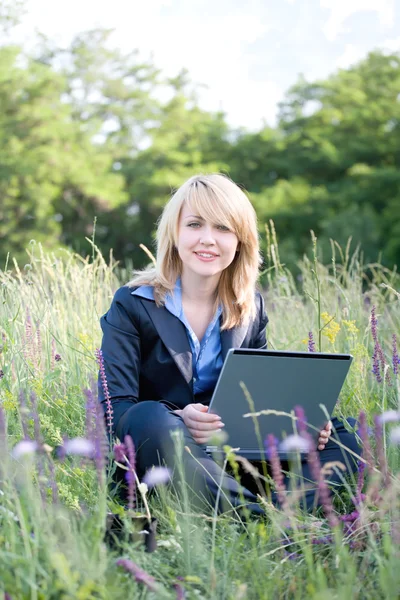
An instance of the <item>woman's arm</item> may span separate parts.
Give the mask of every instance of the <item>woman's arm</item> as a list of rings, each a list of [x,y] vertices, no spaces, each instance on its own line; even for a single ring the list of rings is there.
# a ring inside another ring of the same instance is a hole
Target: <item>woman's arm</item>
[[[139,381],[141,354],[140,347],[140,337],[138,327],[139,319],[134,309],[135,305],[130,289],[122,286],[115,294],[111,305],[108,311],[100,320],[103,335],[101,348],[103,356],[108,389],[113,408],[117,405],[119,409],[121,403],[129,405],[138,401],[139,395]],[[98,392],[100,401],[106,411],[104,391],[99,377]]]

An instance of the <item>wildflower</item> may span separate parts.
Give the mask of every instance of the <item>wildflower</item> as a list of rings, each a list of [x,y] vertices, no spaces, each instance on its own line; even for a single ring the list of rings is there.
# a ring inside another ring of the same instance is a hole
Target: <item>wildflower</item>
[[[322,334],[327,337],[332,344],[334,344],[337,336],[341,328],[339,324],[335,321],[333,316],[330,315],[326,312],[321,313],[321,317],[325,324],[322,330]]]
[[[395,422],[400,420],[400,411],[393,410],[389,410],[384,412],[380,415],[377,416],[377,420],[379,424],[385,424],[391,422]]]
[[[121,566],[122,568],[133,576],[136,582],[141,583],[147,586],[147,588],[154,592],[158,590],[158,587],[155,578],[148,573],[142,569],[134,562],[128,559],[118,559],[116,562],[117,566]]]
[[[0,370],[0,378],[1,380],[4,376],[4,372],[1,368]]]
[[[359,331],[355,324],[357,322],[354,320],[347,320],[343,319],[342,322],[346,328],[348,330],[349,334],[354,335],[358,333]]]
[[[338,520],[334,512],[329,490],[328,486],[321,471],[321,463],[316,449],[311,437],[308,433],[309,449],[307,456],[307,461],[309,466],[312,479],[316,482],[319,499],[329,524],[332,528],[338,525]]]
[[[57,362],[60,362],[62,359],[60,354],[56,353],[54,356],[54,360]]]
[[[38,449],[38,445],[36,441],[32,440],[22,440],[15,445],[11,453],[14,458],[18,459],[24,456],[34,454]]]
[[[134,444],[130,435],[126,435],[124,439],[125,446],[127,451],[126,456],[127,462],[129,469],[126,474],[126,478],[128,485],[128,507],[131,511],[133,509],[135,500],[135,485],[136,481],[135,474],[136,460]]]
[[[397,341],[396,334],[393,334],[392,339],[392,359],[393,371],[395,375],[397,375],[399,371],[400,359],[397,348]]]
[[[99,367],[99,371],[101,383],[107,408],[106,412],[107,418],[107,425],[109,432],[110,439],[112,438],[113,416],[113,409],[109,392],[108,387],[104,364],[103,354],[101,349],[96,349],[96,356]]]
[[[300,435],[304,435],[306,432],[307,423],[304,410],[301,406],[298,405],[294,407],[294,411],[295,415],[297,418],[297,428]]]
[[[185,590],[183,586],[179,583],[175,583],[174,586],[174,587],[176,594],[176,600],[185,600],[186,596]]]
[[[377,341],[375,344],[374,351],[372,359],[373,363],[372,371],[375,376],[378,383],[382,383],[382,379],[380,367],[380,359],[381,351],[379,342]]]
[[[85,456],[91,458],[94,456],[95,451],[95,447],[92,441],[81,437],[77,437],[72,439],[65,441],[64,446],[64,450],[67,455],[76,455]]]
[[[308,338],[308,351],[311,352],[316,352],[315,344],[312,331],[309,331]]]
[[[286,491],[281,465],[277,449],[275,438],[273,434],[268,434],[266,442],[267,448],[267,452],[271,468],[273,480],[274,480],[277,496],[278,500],[281,505],[283,510],[286,512],[289,507],[287,498],[285,493]]]
[[[393,429],[392,430],[390,435],[390,439],[393,444],[400,444],[400,426]]]
[[[127,450],[124,444],[115,444],[113,449],[114,451],[114,456],[115,460],[119,463],[124,463]]]
[[[376,315],[376,309],[375,305],[373,305],[371,311],[370,321],[371,325],[371,331],[374,342],[377,343],[377,327],[378,323]]]
[[[279,447],[280,451],[289,453],[294,452],[306,453],[309,452],[311,445],[310,440],[300,435],[293,434],[289,436],[282,441]]]
[[[143,478],[143,483],[145,483],[149,489],[155,486],[167,484],[171,478],[171,472],[169,468],[163,467],[152,467],[152,469],[148,470],[145,474]]]

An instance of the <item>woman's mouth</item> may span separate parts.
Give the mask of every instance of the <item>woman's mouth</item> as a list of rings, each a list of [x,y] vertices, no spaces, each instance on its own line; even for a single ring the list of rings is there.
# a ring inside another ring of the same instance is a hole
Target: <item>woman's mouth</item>
[[[218,255],[205,252],[203,252],[199,253],[195,252],[196,256],[201,260],[207,262],[209,262],[214,260],[219,257],[218,256]]]

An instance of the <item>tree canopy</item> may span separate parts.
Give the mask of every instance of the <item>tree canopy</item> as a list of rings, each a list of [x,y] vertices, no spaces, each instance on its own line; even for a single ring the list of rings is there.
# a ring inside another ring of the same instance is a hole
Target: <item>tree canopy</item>
[[[165,77],[153,63],[142,60],[137,50],[127,54],[110,46],[110,31],[95,30],[79,34],[66,50],[43,38],[40,49],[29,54],[22,48],[5,44],[0,49],[0,259],[3,267],[8,253],[22,260],[30,239],[41,241],[47,249],[67,245],[84,254],[89,250],[84,236],[91,235],[95,216],[97,220],[96,242],[106,254],[112,247],[115,258],[139,268],[149,260],[139,247],[140,242],[151,248],[156,222],[172,190],[196,172],[222,171],[247,190],[260,219],[260,235],[264,238],[264,224],[273,218],[279,241],[281,258],[288,265],[297,260],[309,247],[309,231],[313,228],[329,261],[329,239],[345,244],[350,235],[354,244],[361,243],[366,260],[380,259],[390,267],[400,262],[400,54],[373,52],[353,67],[336,72],[323,81],[308,82],[302,77],[290,88],[279,108],[278,125],[255,132],[230,129],[222,112],[207,112],[198,106],[197,91],[185,69],[172,78]]]

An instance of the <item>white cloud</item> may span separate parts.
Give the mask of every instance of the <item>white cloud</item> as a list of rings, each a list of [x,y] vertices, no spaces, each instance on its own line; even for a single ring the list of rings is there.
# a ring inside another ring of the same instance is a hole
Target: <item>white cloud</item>
[[[330,15],[327,22],[323,25],[322,29],[328,41],[334,41],[340,33],[345,32],[344,23],[349,17],[361,11],[374,11],[378,13],[378,17],[381,25],[385,27],[391,27],[394,22],[394,18],[395,0],[320,0],[320,4],[321,8],[330,9]]]
[[[360,60],[365,57],[365,50],[358,46],[351,44],[346,44],[343,54],[338,57],[335,62],[336,67],[345,69],[353,65]]]

